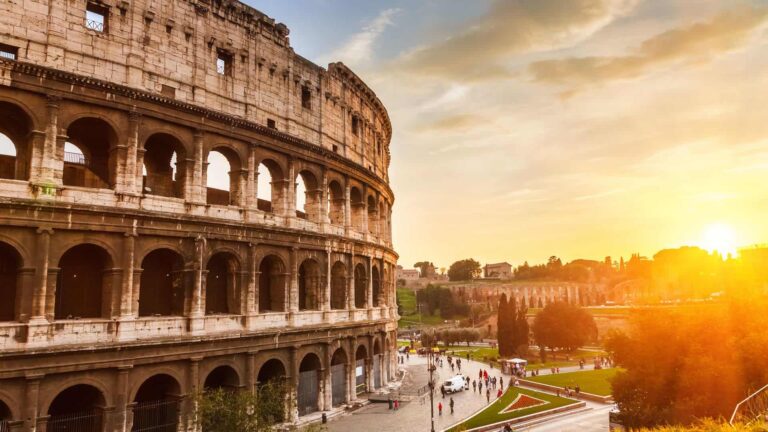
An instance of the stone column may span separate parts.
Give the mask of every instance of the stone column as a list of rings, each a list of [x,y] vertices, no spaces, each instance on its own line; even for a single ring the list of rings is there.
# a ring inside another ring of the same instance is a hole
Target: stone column
[[[196,130],[193,139],[193,151],[192,158],[187,160],[185,167],[186,174],[185,179],[187,183],[185,187],[185,191],[184,195],[187,202],[204,205],[206,202],[206,186],[204,176],[204,164],[203,155],[204,132],[200,130]]]
[[[326,224],[330,224],[330,205],[329,200],[331,197],[330,192],[328,188],[328,182],[327,167],[323,165],[322,170],[322,175],[319,188],[320,186],[321,193],[318,208],[319,206],[319,222],[324,225]],[[321,107],[324,104],[320,103]]]
[[[331,249],[330,247],[326,249],[326,268],[325,289],[323,292],[321,310],[325,311],[329,311],[331,308],[332,269],[332,261]]]
[[[373,258],[369,256],[368,259],[368,266],[367,271],[368,275],[367,282],[367,289],[366,308],[370,309],[373,308],[374,303],[373,302],[373,272],[372,274],[373,266]],[[379,278],[379,282],[381,285],[381,275]]]
[[[249,152],[247,162],[247,176],[245,183],[244,194],[245,192],[244,206],[250,210],[256,210],[258,206],[257,199],[257,190],[258,166],[256,162],[257,158],[256,153],[258,144],[252,143],[249,148]]]
[[[348,350],[349,354],[347,358],[347,371],[348,375],[347,384],[347,391],[346,402],[348,403],[357,399],[356,394],[356,378],[355,337],[349,337],[348,342],[349,349]]]
[[[298,347],[293,345],[290,349],[290,382],[290,387],[287,404],[289,408],[288,413],[288,419],[294,424],[298,419],[298,396],[299,374],[300,365],[298,355]]]
[[[49,259],[50,241],[54,229],[46,227],[41,227],[36,230],[37,235],[36,239],[34,267],[38,269],[37,279],[34,285],[34,291],[32,297],[32,302],[30,323],[43,323],[47,324],[46,307],[49,270]]]
[[[129,320],[138,315],[138,309],[134,307],[134,302],[138,303],[138,295],[134,296],[134,281],[135,259],[135,240],[138,235],[135,230],[124,234],[123,245],[123,259],[122,263],[123,273],[123,277],[121,282],[120,303],[120,320]]]
[[[296,217],[296,178],[294,158],[288,157],[287,173],[286,198],[285,216]]]
[[[189,313],[190,321],[189,330],[194,334],[202,333],[204,329],[204,313],[205,301],[203,289],[204,279],[204,273],[203,262],[206,246],[206,241],[201,235],[194,240],[195,245],[194,262],[194,283],[192,289],[192,294],[191,309]]]
[[[38,405],[39,401],[39,391],[40,383],[44,375],[42,374],[31,374],[26,376],[26,385],[23,408],[24,431],[33,432],[36,430],[36,425],[39,413],[39,409]]]
[[[374,383],[373,370],[373,362],[375,357],[373,355],[373,350],[374,344],[372,335],[367,335],[368,344],[368,348],[364,366],[365,372],[365,376],[366,392],[372,392],[375,387]]]
[[[117,145],[117,183],[115,186],[115,192],[126,194],[139,194],[143,192],[142,188],[143,178],[142,166],[137,164],[137,152],[139,148],[139,131],[141,115],[134,110],[129,113],[129,126],[125,145]]]
[[[355,281],[354,258],[354,251],[350,256],[350,262],[348,278],[348,291],[347,295],[348,303],[348,308],[351,314],[355,307]]]
[[[330,342],[325,342],[323,345],[323,364],[326,368],[321,369],[322,385],[322,410],[327,411],[332,409],[332,385],[331,370],[332,352]]]
[[[119,431],[129,430],[132,425],[132,417],[128,411],[130,392],[128,376],[133,365],[122,365],[117,367],[117,374],[115,382],[115,405],[114,430]]]
[[[244,379],[248,391],[252,392],[256,391],[256,380],[257,376],[256,363],[256,359],[257,351],[247,352],[246,363],[246,375]]]
[[[351,207],[351,187],[350,182],[348,176],[345,176],[344,205],[344,219],[345,235],[348,236],[350,235],[351,224],[352,220]]]
[[[183,411],[187,414],[186,422],[187,426],[186,430],[191,431],[199,431],[200,427],[197,416],[197,412],[198,408],[197,403],[197,396],[200,390],[199,364],[203,357],[191,357],[189,361],[188,377],[189,387],[188,398],[184,401],[185,409]]]
[[[299,301],[298,272],[297,247],[292,247],[290,251],[289,276],[287,299],[288,306],[287,311],[292,314],[299,311]]]
[[[32,148],[31,159],[30,182],[39,186],[48,185],[58,188],[62,185],[63,170],[62,161],[58,157],[59,153],[58,148],[59,143],[58,126],[58,114],[61,97],[49,95],[46,102],[47,114],[46,119],[45,140],[42,142],[34,142],[39,145]],[[61,153],[63,157],[63,147]]]
[[[257,282],[258,278],[256,264],[258,258],[256,244],[252,243],[248,243],[248,251],[246,284],[245,305],[244,312],[246,316],[246,329],[253,329],[255,326],[255,316],[257,313],[258,296],[257,287]]]
[[[368,186],[364,184],[362,194],[362,201],[360,204],[360,212],[362,213],[361,218],[361,224],[360,231],[364,236],[368,237],[369,233],[368,209],[367,205],[368,191]]]

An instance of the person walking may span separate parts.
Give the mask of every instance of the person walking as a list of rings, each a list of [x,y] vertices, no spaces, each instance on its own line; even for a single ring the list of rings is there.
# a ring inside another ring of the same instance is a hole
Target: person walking
[[[442,402],[439,402],[438,405],[438,411],[440,416],[442,415],[442,411],[443,407]]]
[[[499,385],[501,390],[503,390],[504,387],[503,384],[504,383],[503,376],[499,378]]]
[[[486,392],[487,403],[490,403],[490,388],[488,388],[487,387]]]
[[[477,391],[477,384],[476,380],[474,380],[472,381],[473,393]]]
[[[445,386],[441,386],[440,388],[441,390],[441,394],[443,399],[444,399],[446,392],[445,388],[443,387]]]
[[[399,408],[399,400],[397,399],[395,399],[393,403],[394,407],[394,411],[397,411]]]
[[[450,413],[453,414],[454,414],[454,401],[452,397],[451,396],[449,403],[450,409]]]
[[[502,390],[500,388],[497,392],[497,398],[500,398],[503,394]]]
[[[478,383],[478,390],[481,395],[482,393],[483,382],[481,379]]]

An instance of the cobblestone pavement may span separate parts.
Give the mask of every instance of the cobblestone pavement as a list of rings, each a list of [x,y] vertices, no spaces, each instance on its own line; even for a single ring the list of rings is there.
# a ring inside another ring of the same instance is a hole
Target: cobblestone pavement
[[[398,411],[389,410],[387,403],[374,403],[345,415],[333,419],[327,424],[329,432],[422,432],[430,430],[430,415],[429,394],[403,403]],[[435,415],[435,430],[440,431],[468,417],[487,405],[484,387],[482,396],[471,389],[452,395],[455,401],[454,414],[450,413],[449,396],[443,399],[438,389],[434,397]],[[608,430],[608,413],[610,406],[588,403],[591,410],[567,416],[536,426],[514,430],[537,432],[572,431],[596,432]],[[408,371],[402,387],[403,392],[419,388],[428,382],[426,363],[426,357],[411,356],[404,366]],[[496,367],[492,369],[486,364],[462,358],[462,374],[469,375],[471,380],[478,378],[478,372],[482,369],[488,370],[489,376],[504,377],[505,389],[509,384],[511,377],[503,373]],[[444,366],[436,371],[439,375],[438,383],[455,375],[444,359]],[[580,370],[578,366],[559,369],[561,373]],[[439,401],[443,403],[443,413],[440,417],[437,407]],[[492,391],[491,402],[495,401],[496,391]],[[548,374],[549,370],[542,370],[541,375]]]

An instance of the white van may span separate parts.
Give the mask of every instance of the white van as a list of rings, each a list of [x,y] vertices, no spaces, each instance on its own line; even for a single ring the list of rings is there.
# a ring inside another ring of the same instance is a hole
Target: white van
[[[442,386],[446,393],[453,393],[463,391],[466,383],[465,378],[461,375],[457,375],[444,382]]]

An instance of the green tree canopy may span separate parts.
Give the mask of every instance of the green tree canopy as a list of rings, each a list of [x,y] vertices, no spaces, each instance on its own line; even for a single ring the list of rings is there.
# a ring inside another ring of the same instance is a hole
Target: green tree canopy
[[[533,328],[536,341],[540,348],[555,348],[571,351],[583,345],[588,341],[596,336],[596,327],[593,316],[579,307],[558,301],[549,303],[535,317]]]
[[[480,276],[481,272],[480,263],[472,258],[466,259],[455,262],[451,265],[448,271],[449,280],[454,281],[463,281],[475,279]]]

